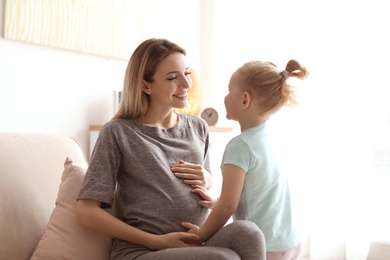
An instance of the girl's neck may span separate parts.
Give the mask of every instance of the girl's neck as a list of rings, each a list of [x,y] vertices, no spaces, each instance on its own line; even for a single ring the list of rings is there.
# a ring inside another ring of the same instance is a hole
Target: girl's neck
[[[255,117],[257,118],[248,119],[240,121],[239,121],[241,132],[242,132],[250,128],[263,124],[265,122],[270,118],[268,117]]]

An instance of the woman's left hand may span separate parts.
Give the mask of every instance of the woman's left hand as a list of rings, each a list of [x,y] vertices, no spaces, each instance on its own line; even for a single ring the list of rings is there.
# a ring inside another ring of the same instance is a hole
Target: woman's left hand
[[[178,164],[173,165],[171,168],[172,172],[174,173],[176,177],[184,179],[184,183],[185,183],[194,187],[198,185],[198,186],[202,186],[208,189],[213,186],[212,185],[212,177],[210,173],[205,169],[204,169],[202,165],[189,163],[182,160],[180,160]]]

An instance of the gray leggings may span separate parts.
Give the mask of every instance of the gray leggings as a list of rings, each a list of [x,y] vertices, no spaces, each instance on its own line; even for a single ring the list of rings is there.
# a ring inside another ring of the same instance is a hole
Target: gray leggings
[[[266,259],[266,253],[265,240],[263,235],[259,228],[252,222],[240,220],[242,221],[235,221],[227,225],[220,230],[203,245],[205,246],[195,247],[173,248],[150,252],[141,255],[136,258],[138,260],[198,260],[237,260],[261,260]]]

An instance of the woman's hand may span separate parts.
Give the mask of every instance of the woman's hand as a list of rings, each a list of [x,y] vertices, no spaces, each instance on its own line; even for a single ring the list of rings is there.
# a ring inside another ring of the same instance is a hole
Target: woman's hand
[[[198,194],[201,198],[203,200],[199,201],[199,203],[201,206],[206,207],[212,209],[215,205],[217,203],[218,199],[212,197],[207,189],[206,190],[203,186],[195,185],[193,190],[191,191],[194,193]]]
[[[204,188],[208,189],[212,187],[212,177],[210,173],[206,170],[204,169],[202,165],[189,163],[182,160],[180,160],[178,164],[173,165],[171,168],[172,172],[174,173],[176,177],[184,179],[184,183],[185,183],[192,186],[192,187],[199,186],[206,187]]]
[[[78,200],[76,208],[76,216],[78,221],[82,226],[93,229],[100,232],[106,233],[112,237],[116,237],[133,243],[142,245],[153,250],[178,247],[187,247],[200,245],[201,237],[196,234],[185,232],[174,232],[162,235],[158,235],[146,232],[136,228],[116,218],[100,207],[100,202],[92,200]]]

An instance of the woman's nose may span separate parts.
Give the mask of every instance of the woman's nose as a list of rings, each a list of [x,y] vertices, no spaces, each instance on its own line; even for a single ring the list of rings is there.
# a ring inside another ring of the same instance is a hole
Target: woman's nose
[[[183,77],[183,79],[181,83],[181,87],[186,88],[190,88],[192,84],[192,81],[190,77],[185,77],[187,76]]]

